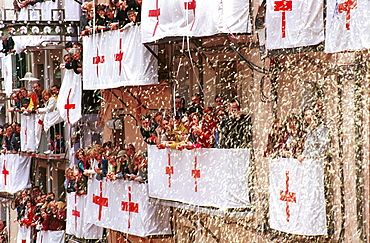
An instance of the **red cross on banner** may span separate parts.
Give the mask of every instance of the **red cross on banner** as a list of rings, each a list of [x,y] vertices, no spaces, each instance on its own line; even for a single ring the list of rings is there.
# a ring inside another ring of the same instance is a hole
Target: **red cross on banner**
[[[286,31],[286,17],[285,12],[288,11],[292,11],[292,1],[284,0],[280,0],[282,1],[275,1],[274,4],[274,11],[281,11],[282,13],[282,38],[285,38],[286,36],[285,29]]]
[[[79,216],[80,218],[80,213],[77,209],[77,194],[75,194],[74,201],[74,209],[72,211],[72,216],[76,217],[75,218],[75,230],[77,230],[77,221]]]
[[[70,113],[69,115],[70,109],[75,109],[75,104],[71,104],[70,101],[70,97],[72,89],[71,87],[70,89],[67,97],[67,101],[64,107],[65,110],[66,108],[67,118],[67,122],[70,123]]]
[[[195,192],[198,192],[198,186],[197,179],[201,177],[200,171],[201,170],[197,169],[197,156],[194,156],[194,169],[192,171],[192,176],[194,179],[194,188]]]
[[[116,54],[114,54],[115,58],[116,59],[114,60],[119,62],[119,76],[121,76],[122,63],[124,51],[123,53],[122,48],[122,38],[120,38],[119,47],[119,52]]]
[[[128,213],[128,228],[130,228],[130,214],[131,212],[136,213],[140,212],[139,211],[139,204],[137,203],[132,202],[132,190],[131,186],[128,186],[128,202],[122,201],[121,208],[122,211],[127,211]]]
[[[6,161],[4,158],[4,161],[2,173],[4,176],[4,185],[7,185],[7,175],[9,175],[9,172],[6,168]]]
[[[98,196],[94,194],[93,195],[93,203],[99,205],[98,221],[100,221],[102,216],[102,207],[108,207],[108,198],[105,198],[102,196],[103,182],[100,182],[100,195]]]
[[[190,31],[192,31],[195,21],[195,16],[196,4],[196,0],[192,0],[188,2],[184,2],[184,8],[187,10],[193,10],[194,18],[192,25],[190,29]]]
[[[174,174],[174,168],[175,167],[171,166],[171,158],[169,153],[168,156],[168,164],[165,168],[165,174],[169,175],[168,176],[168,187],[171,187],[171,175]]]
[[[356,9],[357,7],[357,0],[346,0],[348,1],[339,4],[338,7],[338,13],[341,13],[346,12],[346,30],[350,30],[350,21],[351,17],[350,13],[352,9]]]
[[[289,171],[286,171],[286,190],[280,190],[280,200],[286,202],[286,212],[287,217],[286,219],[288,223],[289,221],[290,215],[289,202],[294,203],[296,203],[296,193],[290,192],[289,189]]]
[[[151,17],[155,17],[157,21],[155,26],[154,29],[152,37],[153,36],[154,36],[156,32],[157,28],[159,24],[160,8],[159,9],[158,5],[159,7],[158,0],[156,0],[156,9],[153,10],[149,10],[149,15],[147,16]]]
[[[22,239],[22,243],[26,243],[26,239]]]
[[[99,77],[99,71],[98,67],[100,63],[104,63],[105,61],[105,56],[99,56],[99,53],[97,48],[97,56],[95,57],[93,57],[93,64],[96,64],[96,69],[97,77]]]

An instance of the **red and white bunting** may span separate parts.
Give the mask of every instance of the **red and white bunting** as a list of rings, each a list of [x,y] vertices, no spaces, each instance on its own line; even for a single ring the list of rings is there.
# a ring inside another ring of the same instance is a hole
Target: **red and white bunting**
[[[81,117],[81,103],[82,95],[81,74],[75,74],[73,70],[66,70],[62,84],[60,90],[58,98],[57,105],[60,115],[64,121],[70,124],[76,123]]]
[[[83,90],[89,90],[115,88],[130,85],[146,85],[158,83],[157,71],[158,67],[157,60],[141,42],[141,26],[133,26],[121,32],[119,31],[111,31],[102,33],[89,37],[84,37],[83,42],[84,47],[83,58]],[[155,51],[156,47],[150,47]]]
[[[301,163],[294,159],[280,158],[282,159],[273,159],[270,164],[270,227],[277,230],[289,233],[301,235],[327,235],[326,220],[326,212],[324,190],[324,175],[323,160],[318,160],[306,159]]]
[[[208,149],[204,148],[200,149],[179,151],[167,149],[160,150],[153,146],[148,146],[149,160],[148,166],[149,192],[150,197],[181,202],[201,206],[211,206],[223,209],[228,208],[240,208],[250,206],[247,184],[248,185],[249,149]]]
[[[143,2],[142,11],[142,43],[152,42],[165,37],[182,36],[208,36],[223,33],[251,33],[251,20],[249,14],[250,7],[248,0],[215,0],[211,1],[205,0],[181,0],[177,1],[169,0],[149,0]]]
[[[267,0],[266,11],[266,20],[267,40],[266,45],[268,50],[276,49],[300,47],[319,44],[320,42],[324,41],[324,32],[323,9],[323,1],[309,0]]]
[[[169,212],[168,208],[160,205],[149,204],[149,200],[147,188],[148,185],[132,181],[119,180],[115,181],[98,181],[94,178],[89,180],[87,200],[83,217],[85,221],[101,227],[107,228],[134,235],[145,237],[151,235],[171,234],[171,228],[169,222]],[[70,222],[74,221],[73,217]],[[72,227],[73,223],[69,226]]]
[[[365,49],[370,49],[370,21],[364,21],[370,19],[370,1],[366,0],[327,0],[327,18],[326,29],[325,52],[330,53],[345,51],[351,51]]]

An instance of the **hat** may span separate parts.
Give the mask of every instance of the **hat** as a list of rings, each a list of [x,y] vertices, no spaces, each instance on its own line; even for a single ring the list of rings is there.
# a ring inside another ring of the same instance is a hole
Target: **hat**
[[[125,150],[120,150],[117,155],[117,157],[124,157],[126,154]]]

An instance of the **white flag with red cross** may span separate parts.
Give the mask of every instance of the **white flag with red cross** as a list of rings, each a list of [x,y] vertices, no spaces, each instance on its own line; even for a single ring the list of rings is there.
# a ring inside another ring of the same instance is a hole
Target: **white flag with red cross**
[[[82,95],[81,74],[75,74],[73,70],[65,70],[64,78],[61,86],[58,98],[57,105],[60,115],[65,122],[72,125],[76,123],[82,117],[81,112],[82,109],[81,104]]]
[[[327,0],[327,14],[325,48],[325,52],[330,53],[355,50],[368,49],[370,48],[370,21],[367,20],[370,18],[370,1],[366,0]]]
[[[323,160],[306,159],[301,163],[295,159],[280,158],[282,159],[272,159],[270,166],[270,222],[270,227],[283,232],[301,235],[327,235],[326,216],[326,209],[324,191],[324,171]]]
[[[204,148],[180,151],[171,149],[157,149],[156,146],[148,146],[148,155],[149,161],[148,166],[149,196],[155,198],[174,201],[195,205],[216,207],[221,209],[250,207],[248,184],[248,175],[250,154],[249,149],[226,149]]]
[[[88,197],[87,195],[79,195],[74,192],[70,192],[72,193],[67,193],[67,213],[66,232],[69,234],[74,235],[79,238],[90,239],[101,239],[103,232],[103,228],[97,226],[93,224],[86,222],[84,212],[85,214],[85,208]]]
[[[249,14],[250,6],[248,0],[195,0],[149,0],[143,2],[142,11],[142,39],[143,43],[152,42],[165,37],[182,36],[208,36],[223,33],[251,33],[251,19]]]
[[[275,49],[290,48],[314,45],[318,44],[324,40],[323,2],[324,1],[310,0],[267,0],[266,11],[266,20],[267,40],[266,45],[269,50]]]
[[[142,237],[153,235],[160,235],[171,234],[171,228],[169,222],[169,207],[149,203],[147,184],[140,183],[135,181],[127,181],[123,180],[109,181],[105,179],[99,181],[94,178],[89,180],[88,189],[88,194],[86,203],[84,216],[87,222],[94,224],[98,226]]]
[[[115,88],[130,85],[149,85],[158,83],[158,65],[155,56],[141,43],[141,26],[133,26],[121,32],[118,30],[101,33],[88,37],[84,37],[83,42],[84,47],[83,58],[83,90],[89,90]],[[150,49],[157,53],[155,46]]]
[[[31,166],[31,157],[27,156],[22,156],[18,154],[2,154],[0,157],[0,191],[5,192],[11,193],[15,193],[26,188],[30,186],[29,179],[29,174]]]

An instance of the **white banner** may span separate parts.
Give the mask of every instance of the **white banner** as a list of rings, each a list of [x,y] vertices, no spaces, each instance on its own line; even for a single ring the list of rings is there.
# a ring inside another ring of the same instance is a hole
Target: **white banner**
[[[221,209],[232,208],[241,208],[251,206],[248,194],[248,176],[249,160],[250,156],[249,149],[209,149],[205,148],[181,151],[168,149],[159,150],[154,146],[148,146],[149,163],[148,164],[149,196],[156,198],[175,201],[202,206],[213,206]]]
[[[319,44],[320,42],[324,41],[323,6],[323,1],[311,0],[267,0],[266,20],[267,38],[266,46],[268,50],[275,49],[290,48],[306,46]]]
[[[18,223],[18,231],[17,238],[16,242],[19,243],[31,243],[31,227],[25,226],[20,226]]]
[[[12,75],[12,55],[5,55],[7,56],[1,57],[2,59],[2,72],[4,80],[4,86],[6,95],[10,96],[12,93],[12,82],[13,84]]]
[[[82,95],[81,74],[75,74],[73,70],[65,70],[65,74],[60,90],[58,98],[57,105],[60,115],[64,121],[65,121],[69,124],[74,124],[82,117],[81,113],[82,109],[81,105],[82,101]]]
[[[133,26],[121,32],[118,30],[105,32],[88,37],[84,37],[83,42],[84,47],[83,58],[83,85],[84,90],[104,89],[113,88],[130,85],[141,85],[158,84],[158,78],[157,74],[158,70],[158,65],[156,59],[141,42],[141,26]],[[155,52],[155,47],[151,47]]]
[[[152,204],[149,201],[147,185],[132,181],[116,180],[118,181],[98,181],[94,178],[88,183],[88,198],[85,209],[86,222],[92,223],[98,226],[103,227],[137,236],[144,237],[151,235],[158,235],[171,234],[171,228],[169,220],[169,208],[164,206]]]
[[[40,230],[42,231],[37,232],[37,238],[36,242],[39,243],[65,243],[65,231],[63,230],[57,231],[53,231],[47,230],[49,231]]]
[[[280,159],[272,159],[270,166],[270,227],[277,230],[289,233],[301,235],[327,235],[326,218],[326,211],[324,191],[324,171],[323,160],[306,159],[301,163],[295,159],[289,159],[284,158]]]
[[[142,10],[142,39],[143,43],[152,42],[165,37],[182,36],[208,36],[223,33],[251,33],[251,22],[249,14],[250,8],[248,0],[195,0],[149,0],[143,1]]]
[[[90,213],[85,210],[86,206],[86,202],[88,199],[88,195],[80,195],[80,196],[73,192],[74,193],[67,193],[67,217],[66,230],[67,234],[75,235],[76,237],[86,239],[101,239],[103,232],[103,228],[90,223],[87,223],[85,217],[86,217],[85,213]]]
[[[50,21],[54,20],[55,21],[59,20],[58,17],[58,12],[56,11],[52,12],[53,9],[58,9],[58,2],[49,0],[50,1],[38,2],[33,5],[29,5],[21,9],[19,14],[18,17],[18,21]],[[40,32],[42,31],[41,29]]]
[[[20,53],[24,51],[27,47],[35,47],[40,45],[45,46],[45,45],[50,43],[51,42],[59,42],[60,40],[60,36],[52,35],[21,35],[17,36],[12,37],[15,43],[14,49],[16,50],[16,53]],[[28,30],[30,34],[31,29],[28,29]],[[40,32],[42,31],[41,29]]]
[[[31,166],[31,157],[27,156],[22,156],[18,154],[2,154],[0,157],[0,168],[1,172],[0,179],[0,191],[5,192],[11,193],[15,193],[26,188],[30,187],[29,179],[29,175]]]
[[[326,29],[325,52],[330,53],[352,50],[370,49],[370,21],[367,20],[370,18],[370,2],[367,0],[327,0],[327,16]]]
[[[34,152],[36,152],[38,148],[40,142],[41,136],[43,119],[43,115],[39,114],[33,114],[23,115],[22,113],[21,118],[21,151]]]

